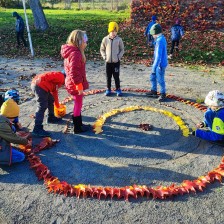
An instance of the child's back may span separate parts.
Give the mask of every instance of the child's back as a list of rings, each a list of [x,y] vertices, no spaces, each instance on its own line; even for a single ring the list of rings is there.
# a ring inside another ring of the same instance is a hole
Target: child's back
[[[183,27],[181,25],[177,24],[176,23],[173,27],[172,25],[171,32],[171,39],[175,41],[180,40],[183,35]]]

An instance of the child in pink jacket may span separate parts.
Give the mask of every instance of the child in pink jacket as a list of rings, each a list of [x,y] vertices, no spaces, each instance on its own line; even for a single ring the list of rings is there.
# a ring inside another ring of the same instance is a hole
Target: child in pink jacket
[[[73,115],[74,133],[76,134],[88,131],[88,127],[82,124],[82,120],[81,111],[83,103],[83,91],[89,88],[88,82],[86,78],[86,72],[85,68],[86,62],[86,58],[84,52],[87,45],[88,38],[85,32],[80,30],[73,30],[69,36],[66,44],[62,45],[61,50],[61,54],[64,59],[64,68],[66,75],[65,86],[69,94],[73,95],[74,103]]]

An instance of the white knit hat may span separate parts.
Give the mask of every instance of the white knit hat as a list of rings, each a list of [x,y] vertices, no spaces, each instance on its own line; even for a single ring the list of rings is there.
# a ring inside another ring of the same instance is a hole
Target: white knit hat
[[[212,92],[211,90],[205,98],[205,103],[207,106],[211,106],[222,107],[224,106],[224,97],[223,93],[222,93],[218,90],[213,90]]]

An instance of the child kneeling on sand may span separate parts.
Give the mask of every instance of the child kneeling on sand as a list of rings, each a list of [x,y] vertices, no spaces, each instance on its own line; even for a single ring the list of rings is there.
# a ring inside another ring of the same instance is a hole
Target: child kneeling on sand
[[[25,158],[25,157],[24,153],[20,152],[13,148],[12,149],[11,143],[18,144],[26,145],[30,142],[25,138],[20,137],[15,134],[15,129],[12,128],[12,123],[15,118],[18,117],[19,113],[19,107],[16,102],[12,99],[8,99],[8,100],[4,102],[1,108],[0,121],[0,164],[6,165],[10,165],[12,163],[22,162]]]
[[[204,115],[204,121],[196,125],[197,128],[196,131],[193,131],[192,134],[200,138],[218,143],[224,143],[224,94],[217,90],[214,90],[209,92],[205,99],[205,103],[208,107],[208,108]],[[200,128],[205,128],[203,127],[208,127],[209,130],[203,130]]]

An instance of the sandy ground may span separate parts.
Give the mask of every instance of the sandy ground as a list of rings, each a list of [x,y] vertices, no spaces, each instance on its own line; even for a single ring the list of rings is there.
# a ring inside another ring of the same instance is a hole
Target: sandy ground
[[[103,133],[98,135],[91,131],[82,135],[73,135],[71,127],[66,135],[62,133],[74,105],[70,101],[67,105],[67,114],[59,125],[45,125],[45,129],[52,132],[53,138],[60,139],[60,143],[48,150],[42,151],[39,155],[44,164],[48,166],[52,173],[60,179],[74,185],[79,183],[97,186],[113,186],[117,187],[128,186],[135,184],[154,187],[162,185],[166,186],[172,183],[180,184],[184,180],[192,180],[212,170],[219,165],[223,154],[223,147],[216,146],[192,136],[184,137],[178,125],[169,117],[156,112],[144,110],[118,114],[107,119],[103,127]],[[42,181],[38,181],[34,173],[29,167],[29,162],[25,162],[9,167],[0,167],[0,223],[8,224],[15,223],[109,223],[206,223],[224,223],[224,189],[220,183],[216,182],[197,194],[189,194],[164,200],[156,200],[144,198],[135,199],[131,197],[128,203],[121,199],[105,199],[99,200],[95,198],[79,199],[75,197],[68,197],[48,193]],[[131,106],[151,106],[158,109],[163,109],[181,117],[187,126],[191,128],[199,121],[203,120],[203,112],[191,106],[172,100],[160,103],[155,99],[147,98],[144,93],[132,92],[124,92],[123,96],[118,98],[115,94],[107,98],[103,93],[86,96],[82,113],[85,123],[92,125],[100,115],[113,109]],[[29,116],[35,113],[35,101],[30,89],[30,81],[32,76],[45,71],[56,70],[62,70],[62,61],[53,61],[49,59],[12,59],[0,58],[0,91],[12,87],[19,89],[22,99],[20,119],[23,125],[32,130],[34,120]],[[216,89],[223,90],[223,69],[190,70],[182,67],[169,66],[166,73],[167,93],[182,97],[193,101],[203,99],[210,90]],[[151,69],[142,65],[130,64],[121,66],[121,88],[150,89],[148,77]],[[105,70],[103,62],[87,62],[87,74],[91,89],[105,89]],[[138,128],[139,123],[148,123],[154,126],[151,131],[144,131]],[[60,91],[60,100],[66,99],[67,93],[63,87]]]

